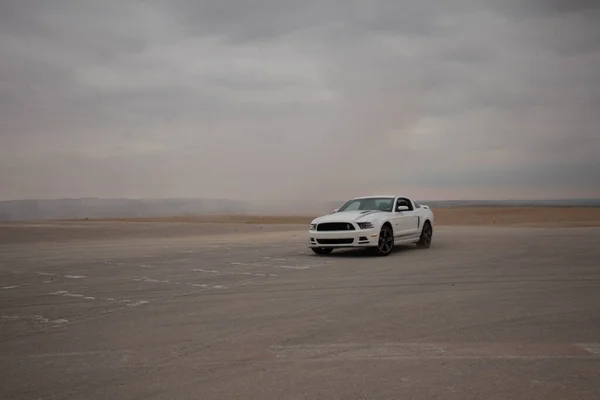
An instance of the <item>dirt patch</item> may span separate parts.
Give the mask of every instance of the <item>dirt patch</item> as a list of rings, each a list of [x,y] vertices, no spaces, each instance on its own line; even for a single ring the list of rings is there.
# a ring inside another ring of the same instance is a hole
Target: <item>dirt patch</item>
[[[272,216],[250,215],[211,215],[203,216],[184,216],[162,217],[121,218],[90,219],[82,220],[69,220],[63,222],[84,222],[88,223],[99,222],[120,222],[143,223],[219,223],[246,224],[308,224],[316,216]]]
[[[6,223],[0,224],[0,244],[10,244],[34,242],[57,242],[91,240],[151,239],[168,238],[176,239],[220,235],[259,234],[270,232],[287,232],[301,229],[309,224],[250,224],[228,222],[200,221],[174,222],[168,219],[153,222],[136,220],[109,221],[105,220],[85,221],[54,221],[31,223]]]
[[[300,231],[306,229],[313,216],[262,216],[220,215],[218,216],[189,216],[154,218],[129,218],[65,221],[19,222],[0,223],[0,244],[32,242],[54,242],[74,240],[95,240],[127,238],[179,238],[209,235],[250,235],[258,233]],[[600,207],[458,207],[434,209],[436,226],[511,226],[534,227],[585,227],[600,226]]]
[[[436,224],[441,225],[531,226],[551,227],[588,226],[600,226],[600,207],[488,207],[454,207],[433,209],[436,220]],[[307,225],[316,216],[260,216],[238,215],[216,215],[212,216],[188,216],[145,218],[126,218],[95,220],[84,221],[88,223],[98,222],[177,223],[183,224],[188,223],[217,224],[221,223],[234,224],[269,225]]]
[[[551,227],[583,227],[600,226],[600,207],[457,207],[455,208],[444,208],[434,209],[435,216],[437,225],[448,225],[452,226],[463,225],[506,226]]]

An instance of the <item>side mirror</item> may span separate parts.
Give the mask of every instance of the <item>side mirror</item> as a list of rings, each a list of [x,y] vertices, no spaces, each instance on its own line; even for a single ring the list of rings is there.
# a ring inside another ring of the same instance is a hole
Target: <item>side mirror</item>
[[[335,213],[340,209],[337,208],[333,210],[333,213]]]
[[[397,207],[397,211],[401,212],[402,211],[408,211],[409,209],[409,207],[407,206],[401,206],[403,205]]]

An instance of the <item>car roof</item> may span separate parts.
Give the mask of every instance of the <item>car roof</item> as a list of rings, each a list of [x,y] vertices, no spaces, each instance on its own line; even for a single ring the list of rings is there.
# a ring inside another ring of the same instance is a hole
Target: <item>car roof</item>
[[[355,197],[349,200],[363,199],[374,198],[389,198],[404,197],[408,198],[409,197],[396,195],[390,194],[384,194],[382,195],[372,195]]]

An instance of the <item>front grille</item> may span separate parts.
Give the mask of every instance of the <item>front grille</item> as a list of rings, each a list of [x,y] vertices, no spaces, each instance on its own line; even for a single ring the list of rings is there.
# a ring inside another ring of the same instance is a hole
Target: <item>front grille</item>
[[[351,231],[355,230],[354,226],[350,223],[342,222],[336,222],[334,223],[322,223],[317,225],[317,231]]]
[[[350,244],[354,243],[352,238],[348,239],[317,239],[317,243],[326,245],[346,244]]]

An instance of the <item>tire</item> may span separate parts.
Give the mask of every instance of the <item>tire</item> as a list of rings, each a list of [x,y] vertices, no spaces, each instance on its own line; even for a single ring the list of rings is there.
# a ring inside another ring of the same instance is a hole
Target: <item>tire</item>
[[[423,227],[419,241],[417,242],[417,246],[421,248],[428,248],[432,245],[431,244],[433,233],[433,229],[429,221],[426,221],[426,222]]]
[[[378,245],[372,250],[376,256],[387,256],[391,253],[394,248],[394,238],[392,229],[386,225],[382,227],[379,236]]]
[[[314,247],[310,249],[317,254],[322,255],[331,253],[333,250],[332,248]]]

